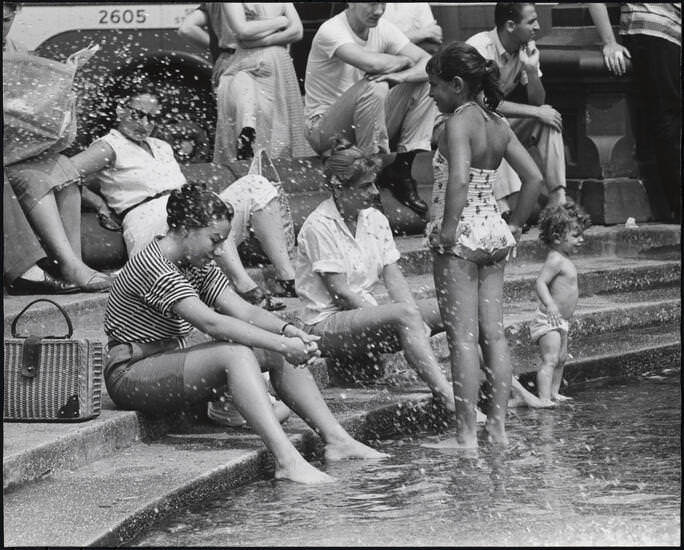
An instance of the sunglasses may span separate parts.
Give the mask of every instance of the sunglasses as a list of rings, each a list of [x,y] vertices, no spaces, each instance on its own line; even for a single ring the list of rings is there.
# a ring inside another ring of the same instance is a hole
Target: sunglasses
[[[137,121],[141,121],[144,117],[149,123],[156,123],[163,118],[163,113],[153,114],[136,108],[129,105],[124,106],[129,110],[131,114],[131,118]]]

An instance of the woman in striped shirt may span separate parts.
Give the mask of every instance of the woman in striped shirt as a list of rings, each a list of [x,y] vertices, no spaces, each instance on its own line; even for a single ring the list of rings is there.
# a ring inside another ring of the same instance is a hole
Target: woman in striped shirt
[[[229,387],[234,404],[275,457],[275,477],[306,483],[333,481],[331,477],[306,462],[288,439],[275,415],[261,376],[261,367],[267,368],[276,391],[286,404],[308,422],[324,439],[326,459],[379,458],[386,456],[353,439],[332,415],[305,365],[319,354],[316,338],[262,309],[247,303],[231,290],[227,279],[213,261],[229,233],[232,208],[217,195],[196,185],[185,185],[171,193],[167,206],[169,232],[153,241],[126,264],[113,285],[105,313],[105,331],[110,339],[105,367],[105,380],[110,397],[119,407],[154,414],[167,413],[218,397]],[[194,327],[214,338],[212,342],[185,348],[184,340]]]

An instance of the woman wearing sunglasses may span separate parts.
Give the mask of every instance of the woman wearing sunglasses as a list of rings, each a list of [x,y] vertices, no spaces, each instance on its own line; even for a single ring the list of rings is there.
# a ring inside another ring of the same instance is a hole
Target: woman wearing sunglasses
[[[83,177],[92,176],[88,184],[98,184],[108,207],[116,213],[121,221],[124,239],[129,258],[146,246],[155,236],[166,232],[166,204],[170,193],[187,182],[174,156],[172,148],[166,141],[151,137],[155,124],[162,115],[159,98],[154,88],[148,82],[124,83],[115,108],[116,125],[109,133],[92,143],[89,148],[71,158]],[[268,295],[253,280],[246,271],[237,252],[237,246],[249,236],[249,227],[253,229],[263,248],[275,268],[277,278],[283,291],[275,295],[294,297],[294,271],[288,255],[275,187],[262,176],[246,175],[225,188],[220,196],[235,207],[233,230],[219,262],[232,281],[239,294],[250,302],[263,305],[269,309],[284,307],[283,303],[273,303]],[[106,215],[107,209],[99,209],[100,213]]]

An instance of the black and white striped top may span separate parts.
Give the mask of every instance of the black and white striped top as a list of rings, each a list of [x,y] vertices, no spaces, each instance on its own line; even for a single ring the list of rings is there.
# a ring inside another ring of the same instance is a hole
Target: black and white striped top
[[[191,324],[177,315],[172,309],[174,304],[183,298],[198,297],[209,307],[213,307],[216,300],[229,285],[228,279],[213,261],[203,267],[192,267],[181,269],[163,256],[156,238],[149,245],[129,260],[117,277],[110,291],[105,313],[104,328],[109,338],[121,342],[151,343],[167,339],[181,338],[189,333],[193,328]]]

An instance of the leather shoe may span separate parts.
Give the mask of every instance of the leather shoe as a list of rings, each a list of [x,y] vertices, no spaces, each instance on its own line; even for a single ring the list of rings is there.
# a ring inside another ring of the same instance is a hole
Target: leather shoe
[[[416,189],[416,182],[411,176],[397,177],[392,169],[391,165],[384,169],[378,178],[378,184],[382,187],[388,188],[392,194],[398,201],[422,216],[426,214],[428,210],[428,205],[419,196]]]
[[[76,293],[82,291],[78,285],[55,278],[46,273],[42,281],[35,281],[21,278],[17,278],[7,289],[8,294],[13,295],[31,295],[50,294],[55,295]]]

